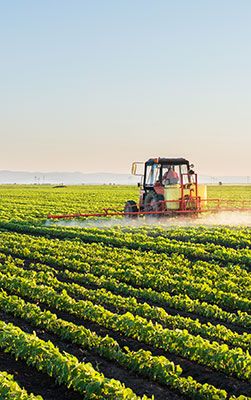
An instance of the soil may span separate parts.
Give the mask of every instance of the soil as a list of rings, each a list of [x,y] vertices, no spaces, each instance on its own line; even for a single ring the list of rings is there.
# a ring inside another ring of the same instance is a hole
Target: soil
[[[251,333],[251,328],[244,328],[236,325],[232,323],[225,322],[221,320],[214,318],[210,317],[210,318],[202,316],[197,314],[175,309],[167,306],[160,303],[155,302],[135,296],[134,296],[140,304],[145,302],[152,306],[160,307],[164,309],[168,314],[173,315],[178,315],[189,318],[194,319],[198,319],[200,322],[205,324],[209,322],[215,325],[220,324],[231,330],[240,334],[247,333]],[[100,289],[101,287],[94,285],[84,284],[76,280],[72,279],[65,279],[60,277],[60,271],[56,278],[62,282],[72,283],[70,282],[75,283],[85,288],[90,289]],[[121,314],[127,311],[125,310],[119,311],[114,307],[110,305],[105,305],[104,307],[109,310],[116,313]],[[77,300],[84,299],[84,297],[70,295]],[[122,297],[129,297],[120,293],[118,293]],[[113,290],[108,290],[115,294],[116,294]],[[153,323],[155,321],[152,319]],[[204,336],[201,334],[202,338]]]
[[[182,367],[184,377],[191,376],[199,382],[211,384],[220,389],[224,389],[231,395],[237,396],[241,395],[251,396],[251,389],[250,384],[220,372],[216,371],[175,355],[163,350],[157,349],[139,342],[136,340],[127,338],[114,331],[102,327],[94,323],[77,318],[63,312],[49,308],[40,304],[41,308],[49,309],[63,319],[74,322],[75,324],[82,325],[103,336],[107,334],[117,340],[121,347],[127,346],[132,350],[138,350],[142,348],[146,350],[150,350],[154,355],[165,355],[169,359]],[[124,383],[139,395],[145,394],[149,396],[154,395],[156,399],[177,400],[186,398],[165,387],[152,382],[122,368],[114,362],[110,362],[100,357],[66,341],[62,341],[56,336],[48,333],[42,330],[36,329],[21,319],[2,313],[0,313],[2,319],[8,322],[12,322],[28,332],[36,331],[39,337],[45,340],[50,340],[59,347],[61,351],[67,351],[76,356],[80,361],[91,362],[95,368],[104,373],[105,376],[117,379]],[[76,400],[84,397],[77,393],[62,386],[57,385],[54,380],[45,374],[38,372],[33,368],[28,366],[22,361],[15,361],[14,357],[6,354],[0,350],[0,369],[5,370],[14,375],[16,380],[29,391],[35,394],[41,394],[45,400],[56,399],[63,399]],[[184,312],[161,306],[172,315],[178,314],[192,318],[197,318],[202,322],[206,322],[219,323],[227,327],[240,333],[251,331],[234,325]],[[36,260],[26,260],[26,267],[31,262]]]
[[[167,254],[171,254],[171,251],[166,251],[159,249],[152,249],[151,246],[147,245],[142,246],[140,243],[133,243],[119,242],[110,244],[106,243],[108,238],[104,237],[105,240],[104,245],[110,247],[120,248],[124,248],[146,252],[150,251],[157,254],[161,254],[162,253]],[[45,234],[40,233],[39,231],[27,232],[30,236],[39,237],[45,237],[49,239],[57,239],[65,241],[70,240],[75,240],[71,234],[69,237],[62,237],[59,233],[59,236],[56,232],[52,232],[48,230]],[[102,243],[102,236],[97,238],[84,237],[78,236],[76,234],[78,240],[84,243]],[[194,261],[202,260],[203,261],[208,261],[207,257],[191,255],[187,254],[186,258],[193,262]],[[0,230],[7,231],[5,230],[15,231],[19,233],[21,232],[26,233],[25,227],[20,229],[16,229],[15,227],[9,227],[7,228],[3,228]],[[217,260],[217,264],[223,267],[230,262],[222,260]],[[179,242],[184,243],[184,240],[176,240]],[[237,262],[231,262],[234,264],[240,264]]]
[[[150,300],[143,297],[134,296],[138,302],[146,302],[152,306],[157,306],[162,308],[171,315],[180,315],[184,317],[188,317],[192,319],[198,319],[201,323],[205,323],[209,322],[215,325],[220,324],[233,331],[239,333],[237,334],[250,333],[251,335],[251,328],[245,328],[233,323],[231,323],[215,318],[202,316],[197,314],[175,309],[161,303],[155,302]],[[65,279],[60,277],[60,267],[53,265],[53,266],[48,263],[42,263],[59,271],[57,278],[63,282],[71,282],[79,284],[79,285],[88,288],[93,289],[102,288],[93,284],[91,285],[86,284],[82,284],[78,281],[73,279]],[[25,260],[24,267],[25,268],[29,269],[29,266],[32,262],[33,264],[40,263],[35,260],[27,259],[23,259]],[[119,295],[123,297],[129,297],[127,296],[120,293]],[[129,285],[133,287],[140,288],[136,285]],[[111,292],[116,294],[112,289]],[[12,256],[16,259],[18,257]]]
[[[121,334],[112,330],[102,327],[92,322],[82,320],[67,313],[56,310],[40,304],[40,308],[49,310],[54,313],[60,318],[74,323],[78,325],[82,325],[102,336],[108,335],[114,338],[122,348],[126,346],[135,351],[142,349],[151,351],[153,355],[164,355],[171,361],[181,366],[183,370],[182,376],[186,377],[191,376],[199,382],[211,384],[220,389],[225,389],[229,394],[238,396],[242,394],[247,396],[251,396],[251,389],[250,384],[233,377],[231,377],[221,372],[212,370],[212,369],[198,364],[194,362],[173,354],[161,349],[157,349],[133,339],[125,337]],[[74,354],[74,350],[68,350],[70,345],[79,348],[79,347],[68,342],[62,341],[54,335],[52,335],[38,329],[35,329],[39,336],[40,337],[46,340],[50,339],[54,343],[63,350],[67,351]],[[4,315],[5,317],[28,332],[33,332],[34,328],[29,324],[19,318]],[[132,388],[137,394],[141,394],[138,390],[138,386],[134,389],[130,382],[123,379],[122,380],[120,375],[116,375],[114,370],[110,375],[111,369],[110,365],[107,370],[100,370],[108,377],[113,377],[122,381],[128,386]],[[101,359],[96,353],[94,359],[86,358],[84,362],[92,362],[95,369],[95,359],[99,363]],[[126,377],[131,375],[135,378],[134,372],[133,375],[127,371],[123,371]],[[83,349],[81,349],[81,355],[77,358],[86,357],[87,352],[85,351],[83,357]],[[158,397],[155,393],[155,399],[163,399],[158,394]],[[149,389],[150,382],[147,380],[146,384]],[[64,343],[62,348],[60,344]],[[40,336],[42,335],[47,335],[44,337]],[[145,391],[145,386],[143,386]]]
[[[220,389],[225,389],[229,394],[238,396],[242,394],[247,396],[251,396],[251,388],[250,383],[242,381],[237,378],[228,376],[222,372],[212,370],[211,368],[201,365],[169,352],[161,349],[157,349],[149,345],[147,345],[134,339],[126,337],[119,333],[101,326],[92,322],[83,320],[66,313],[53,309],[49,310],[53,312],[60,318],[70,321],[78,325],[84,326],[92,331],[95,331],[98,335],[103,336],[109,335],[110,336],[117,341],[122,348],[126,346],[131,350],[136,351],[142,348],[142,349],[150,351],[154,355],[163,355],[176,364],[180,365],[183,371],[182,376],[185,377],[191,376],[200,383],[206,383],[211,384]]]
[[[50,340],[54,345],[58,347],[61,352],[67,352],[74,355],[80,362],[91,363],[96,370],[102,373],[108,378],[113,378],[119,380],[124,383],[126,387],[130,387],[137,395],[141,396],[146,395],[150,397],[153,395],[156,400],[181,400],[186,398],[165,387],[138,376],[134,373],[124,369],[115,363],[101,358],[100,356],[69,342],[62,340],[55,335],[49,333],[43,330],[36,328],[35,330],[38,337],[46,341]],[[46,381],[48,375],[37,372],[35,368],[29,367],[22,361],[17,361],[17,367],[14,357],[0,351],[0,368],[14,374],[16,380],[29,391],[31,391],[35,394],[39,394],[43,396],[45,400],[54,399],[63,399],[76,400],[84,398],[81,395],[68,389],[64,385],[60,386],[56,385],[53,379],[48,376],[49,380],[49,385]],[[12,316],[0,311],[0,319],[8,323],[10,322],[21,328],[24,332],[31,333],[34,331],[34,327],[20,318]],[[47,388],[44,394],[44,387]],[[41,380],[39,375],[42,375]],[[30,379],[33,382],[29,383]],[[52,395],[53,397],[48,397]]]
[[[0,370],[5,371],[13,375],[15,380],[20,386],[25,388],[28,392],[37,395],[41,395],[44,400],[54,400],[58,399],[63,400],[83,400],[83,396],[76,392],[62,385],[59,386],[55,381],[55,380],[45,373],[39,372],[34,368],[27,365],[24,361],[20,360],[15,360],[15,357],[0,350]]]

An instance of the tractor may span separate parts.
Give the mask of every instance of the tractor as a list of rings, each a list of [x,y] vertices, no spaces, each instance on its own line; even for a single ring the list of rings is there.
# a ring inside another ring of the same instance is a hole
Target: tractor
[[[202,205],[206,206],[207,198],[207,187],[204,185],[199,185],[197,175],[193,170],[194,166],[187,160],[183,158],[151,158],[144,163],[136,162],[132,163],[132,174],[141,177],[141,181],[138,185],[140,188],[139,204],[132,200],[128,200],[125,205],[124,212],[128,217],[134,218],[140,214],[158,217],[162,215],[170,216],[180,214],[195,214],[201,211]],[[138,173],[139,168],[143,164],[144,168],[143,173]]]

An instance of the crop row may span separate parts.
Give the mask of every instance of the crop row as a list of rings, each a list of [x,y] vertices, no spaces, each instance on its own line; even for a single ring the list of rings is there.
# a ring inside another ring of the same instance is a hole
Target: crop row
[[[90,225],[85,228],[81,227],[81,232],[78,227],[71,226],[70,222],[68,226],[60,225],[60,230],[65,236],[68,231],[70,236],[75,234],[76,238],[84,232],[96,233],[100,233],[109,237],[113,236],[115,231],[118,235],[123,234],[142,234],[152,238],[165,238],[184,242],[188,242],[196,244],[213,244],[236,249],[247,248],[251,247],[250,233],[250,228],[228,228],[219,226],[219,227],[208,228],[204,226],[188,227],[176,227],[171,225],[169,228],[161,226],[161,221],[159,221],[160,225],[143,225],[139,227],[135,226],[120,226],[118,220],[118,225],[113,227],[115,229],[95,228]],[[58,230],[57,225],[52,223],[51,227]]]
[[[0,371],[0,398],[3,400],[14,400],[12,399],[19,400],[43,400],[42,396],[32,394],[28,394],[26,390],[20,387],[18,383],[15,381],[13,376],[4,371]]]
[[[171,277],[169,273],[158,272],[152,267],[147,266],[147,274],[144,267],[131,264],[131,268],[128,268],[128,264],[123,265],[119,264],[114,261],[113,267],[109,266],[113,260],[111,256],[111,261],[107,263],[105,256],[109,254],[103,248],[95,245],[83,246],[77,242],[60,242],[60,247],[58,242],[52,241],[45,238],[31,238],[30,236],[14,234],[2,234],[1,239],[0,250],[6,252],[10,252],[15,255],[34,259],[44,262],[68,264],[80,265],[87,271],[100,275],[110,275],[127,283],[147,288],[152,288],[158,291],[167,291],[175,295],[183,293],[194,299],[210,302],[226,309],[235,311],[237,309],[248,312],[251,308],[251,302],[249,298],[241,297],[236,293],[231,293],[215,289],[213,282],[209,284],[205,282],[200,283],[192,282],[179,276],[180,267],[177,268],[177,272]],[[89,262],[91,259],[91,254],[93,254],[91,266]],[[74,257],[74,261],[70,256],[70,252]],[[197,267],[203,270],[203,265]],[[230,285],[227,290],[232,290]],[[95,261],[99,260],[98,266]],[[85,261],[87,257],[88,266]],[[130,253],[130,258],[134,255]]]
[[[88,242],[101,242],[105,244],[110,244],[116,246],[124,246],[132,249],[136,249],[152,251],[169,254],[175,253],[184,255],[193,259],[200,259],[206,261],[215,260],[224,263],[230,262],[239,264],[243,264],[243,266],[251,266],[251,250],[246,248],[238,250],[211,243],[204,243],[206,244],[199,243],[185,242],[158,236],[152,238],[145,234],[141,233],[131,233],[115,230],[115,229],[107,231],[100,231],[93,234],[87,230],[79,232],[77,236],[82,240]],[[107,236],[107,232],[109,232],[109,236]]]
[[[100,355],[112,361],[116,361],[120,365],[125,368],[129,369],[158,382],[167,385],[183,394],[185,394],[193,399],[203,398],[212,399],[223,399],[227,398],[227,394],[224,390],[220,390],[211,385],[198,383],[191,377],[181,377],[182,371],[181,367],[171,362],[164,356],[153,356],[150,351],[145,351],[141,349],[138,351],[130,351],[127,347],[123,350],[115,340],[108,336],[102,337],[82,326],[74,325],[76,324],[61,319],[49,311],[41,311],[38,305],[26,302],[22,299],[15,296],[9,296],[3,291],[0,295],[0,308],[6,312],[22,318],[30,322],[36,326],[42,328],[59,336],[64,340],[68,340],[90,350],[93,350]]]
[[[95,305],[91,302],[82,300],[76,301],[64,291],[60,294],[50,287],[39,285],[29,279],[9,276],[0,273],[0,286],[7,290],[37,301],[42,301],[49,306],[69,313],[75,315],[80,318],[92,321],[109,329],[120,332],[127,337],[131,337],[145,343],[164,350],[168,349],[169,352],[179,355],[229,374],[235,375],[241,379],[250,380],[251,374],[251,357],[249,353],[239,348],[230,349],[226,344],[221,345],[216,342],[211,343],[207,340],[200,337],[191,335],[185,330],[171,330],[163,327],[159,324],[155,324],[139,316],[135,316],[128,312],[121,315],[112,312],[99,305]]]
[[[12,354],[16,357],[26,361],[26,363],[35,367],[40,371],[46,372],[49,376],[54,377],[59,384],[64,384],[85,395],[85,398],[106,399],[130,399],[134,400],[139,399],[130,388],[127,388],[117,380],[105,378],[104,375],[96,371],[90,363],[80,363],[77,358],[65,351],[63,355],[50,341],[46,342],[38,338],[35,333],[31,334],[26,333],[12,324],[0,321],[0,348]],[[146,395],[142,399],[147,400]]]
[[[86,229],[66,228],[61,227],[57,228],[53,227],[48,228],[39,226],[32,226],[28,224],[12,223],[8,223],[0,222],[0,226],[4,231],[4,229],[15,232],[27,233],[31,235],[64,240],[71,239],[69,240],[75,239],[77,243],[78,243],[82,235],[88,235],[92,237],[103,235],[101,236],[113,237],[117,235],[124,235],[125,241],[128,235],[129,238],[130,243],[133,231],[126,236],[121,229],[106,229],[90,228]],[[239,286],[245,286],[243,280],[239,277],[241,270],[247,279],[248,273],[236,266],[229,264],[223,268],[215,263],[203,264],[207,278],[209,278],[213,272],[212,278],[215,272],[220,273],[221,278],[231,278]],[[164,253],[157,254],[151,252],[149,258],[149,253],[140,254],[151,264],[151,259],[159,259],[158,267],[161,268],[163,263],[166,268],[166,264],[171,261],[175,263],[175,267],[192,268],[194,264],[197,265],[197,263],[192,262],[184,258],[184,255],[178,255],[174,252],[171,257],[170,257]],[[126,247],[119,251],[119,247],[115,247],[112,251],[116,250],[117,256],[122,253],[126,252],[130,254],[129,250],[126,250]],[[194,274],[197,276],[201,276],[196,273],[197,268],[194,268]],[[111,247],[108,242],[108,247],[105,248],[111,250]],[[137,254],[137,251],[131,251],[131,253]],[[97,243],[93,239],[92,244]],[[181,268],[179,272],[183,272]],[[138,265],[140,265],[139,261]]]
[[[214,260],[224,263],[230,262],[240,264],[244,266],[251,266],[251,250],[248,248],[239,249],[227,248],[223,246],[212,243],[193,243],[189,241],[185,242],[160,236],[154,237],[150,237],[142,231],[140,233],[132,232],[123,232],[123,230],[114,229],[104,230],[92,230],[88,228],[79,230],[62,229],[41,227],[15,223],[7,223],[1,222],[0,227],[25,233],[32,233],[61,238],[78,238],[87,243],[98,242],[110,245],[121,247],[125,246],[131,249],[136,249],[152,251],[169,254],[175,253],[184,255],[193,259],[200,259],[206,261]]]
[[[73,254],[76,243],[69,243],[65,248],[65,254],[62,255],[56,251],[58,247],[56,247],[54,242],[44,238],[35,239],[14,234],[14,237],[6,237],[7,241],[3,241],[3,233],[1,236],[2,244],[1,249],[8,253],[10,251],[18,256],[31,258],[41,262],[48,262],[64,271],[66,267],[73,271],[84,272],[81,279],[84,283],[84,277],[103,283],[107,289],[112,290],[118,293],[130,295],[166,305],[178,309],[182,309],[202,315],[237,324],[246,327],[251,327],[251,317],[244,312],[238,311],[238,314],[226,312],[216,305],[200,302],[196,297],[196,293],[194,293],[194,299],[191,299],[191,295],[183,294],[182,291],[176,295],[167,291],[168,287],[163,285],[164,277],[160,280],[159,284],[162,291],[158,293],[159,287],[156,283],[156,279],[153,272],[151,275],[142,273],[128,268],[117,267],[116,262],[114,267],[97,265],[89,265],[78,260],[78,255],[76,252],[73,260]],[[27,247],[20,247],[23,241]],[[64,252],[63,246],[60,246],[61,253]],[[157,290],[152,290],[152,285]],[[97,258],[100,253],[96,252]],[[99,277],[98,281],[94,276]],[[136,287],[129,286],[136,285]],[[81,258],[83,251],[80,255]]]
[[[1,197],[0,212],[1,220],[7,220],[40,222],[46,220],[48,213],[74,213],[84,211],[94,211],[98,212],[104,208],[111,207],[122,209],[127,198],[138,198],[137,188],[130,186],[89,186],[85,185],[66,188],[56,188],[52,186],[39,185],[21,186],[22,185],[4,186],[1,185],[0,192]]]
[[[132,314],[141,316],[147,319],[156,321],[165,327],[172,329],[187,329],[192,335],[199,335],[210,340],[215,340],[226,343],[231,346],[240,347],[247,350],[251,348],[251,335],[245,333],[240,335],[221,325],[205,324],[201,324],[200,321],[178,315],[169,315],[163,308],[152,306],[146,303],[140,303],[133,297],[126,297],[115,294],[103,288],[94,290],[83,287],[78,284],[59,281],[55,276],[56,271],[49,267],[45,266],[46,273],[36,273],[35,270],[43,270],[44,265],[30,264],[31,271],[24,270],[11,263],[7,263],[1,267],[1,271],[13,275],[34,279],[38,283],[42,283],[50,286],[57,290],[67,290],[68,294],[78,297],[106,306],[111,306],[119,312],[131,312]],[[71,274],[76,279],[78,274]],[[82,275],[79,276],[81,281]],[[67,275],[69,279],[69,272]]]
[[[59,271],[56,269],[44,264],[34,264],[30,263],[30,268],[47,272],[53,272],[53,274],[58,274],[59,278],[68,280],[68,279],[89,285],[104,288],[114,293],[120,294],[123,296],[129,296],[153,303],[158,304],[175,309],[203,316],[209,318],[213,318],[224,322],[231,323],[245,327],[251,327],[251,319],[249,315],[239,312],[236,314],[227,312],[215,305],[211,305],[204,302],[201,303],[199,300],[193,300],[186,295],[171,295],[167,292],[160,293],[149,288],[140,288],[132,286],[108,276],[97,276],[90,273],[81,273],[65,269],[59,268]],[[13,258],[4,254],[0,254],[0,259],[6,264],[15,262],[16,265],[23,266],[24,261],[16,258],[13,261]],[[218,331],[217,336],[227,335],[224,326],[218,325],[213,328],[213,332]],[[207,326],[209,327],[214,326],[208,321]]]
[[[143,233],[151,237],[162,237],[186,242],[207,244],[210,243],[227,247],[232,247],[236,249],[245,248],[250,248],[251,246],[250,234],[251,234],[250,228],[239,227],[237,228],[229,228],[221,226],[210,227],[202,226],[195,226],[178,227],[172,226],[169,228],[155,225],[154,227],[147,225],[138,228],[129,226],[121,228],[123,232],[136,233]],[[109,234],[109,229],[105,232]]]
[[[171,258],[164,253],[159,254],[158,256],[151,253],[151,259],[147,252],[140,256],[145,259],[144,261],[151,265],[155,259],[159,259],[157,266],[157,270],[166,273],[174,274],[178,273],[179,277],[185,277],[188,282],[201,283],[206,282],[219,290],[228,291],[230,287],[232,293],[250,296],[251,292],[250,286],[251,284],[251,279],[248,273],[238,266],[234,266],[229,264],[223,268],[214,263],[200,262],[202,261],[192,262],[184,258],[184,255],[178,255],[174,252]],[[107,236],[107,241],[110,237],[112,242],[114,236],[123,234],[125,242],[127,237],[121,230],[114,229],[102,230],[96,228],[80,229],[73,229],[55,228],[35,227],[17,224],[9,224],[2,223],[5,228],[15,231],[26,232],[35,235],[40,235],[53,238],[66,239],[75,239],[77,242],[83,235],[93,236]],[[132,233],[129,234],[130,243],[132,239]],[[142,267],[142,263],[138,263],[137,267]],[[194,274],[188,274],[192,270]],[[127,250],[121,249],[122,253]],[[154,267],[156,272],[156,261]],[[247,288],[247,281],[250,284]],[[93,239],[92,243],[96,243]],[[141,243],[144,243],[143,238]],[[117,257],[119,252],[117,250]]]
[[[162,292],[160,293],[149,288],[140,288],[132,286],[108,276],[99,276],[89,273],[81,273],[69,270],[66,269],[58,273],[60,278],[65,279],[70,279],[88,285],[94,285],[98,287],[104,288],[112,292],[126,296],[131,296],[152,303],[154,303],[177,310],[188,312],[192,314],[197,314],[204,317],[211,318],[238,325],[245,327],[251,327],[251,321],[250,316],[245,313],[239,312],[236,314],[225,311],[216,305],[212,305],[205,302],[201,302],[198,300],[194,300],[183,294],[175,295],[171,295],[167,292]],[[45,271],[50,271],[52,267],[34,264],[34,268],[40,268]],[[217,325],[217,328],[222,329],[223,327]],[[212,326],[209,322],[207,326]],[[54,269],[55,273],[59,272]]]

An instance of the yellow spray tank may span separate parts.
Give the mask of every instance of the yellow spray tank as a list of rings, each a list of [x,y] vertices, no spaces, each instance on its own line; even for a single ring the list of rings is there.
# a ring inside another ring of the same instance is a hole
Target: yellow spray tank
[[[166,202],[166,206],[167,210],[178,210],[182,208],[182,189],[180,184],[175,184],[173,185],[166,185],[164,189],[164,198]],[[196,207],[196,187],[195,183],[191,183],[188,188],[186,184],[183,190],[183,198],[186,199],[186,209],[192,209]],[[197,184],[197,194],[198,202],[199,204],[202,198],[204,200],[200,203],[202,208],[206,206],[207,194],[207,186],[203,184]]]

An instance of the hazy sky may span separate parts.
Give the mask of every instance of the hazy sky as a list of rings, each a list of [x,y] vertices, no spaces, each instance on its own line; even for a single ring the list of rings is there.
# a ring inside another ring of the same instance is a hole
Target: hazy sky
[[[144,160],[153,156],[185,156],[193,162],[200,173],[211,175],[251,175],[250,151],[251,147],[251,0],[89,0],[29,0],[0,0],[0,122],[1,144],[0,169],[40,171],[129,172],[132,160]]]

